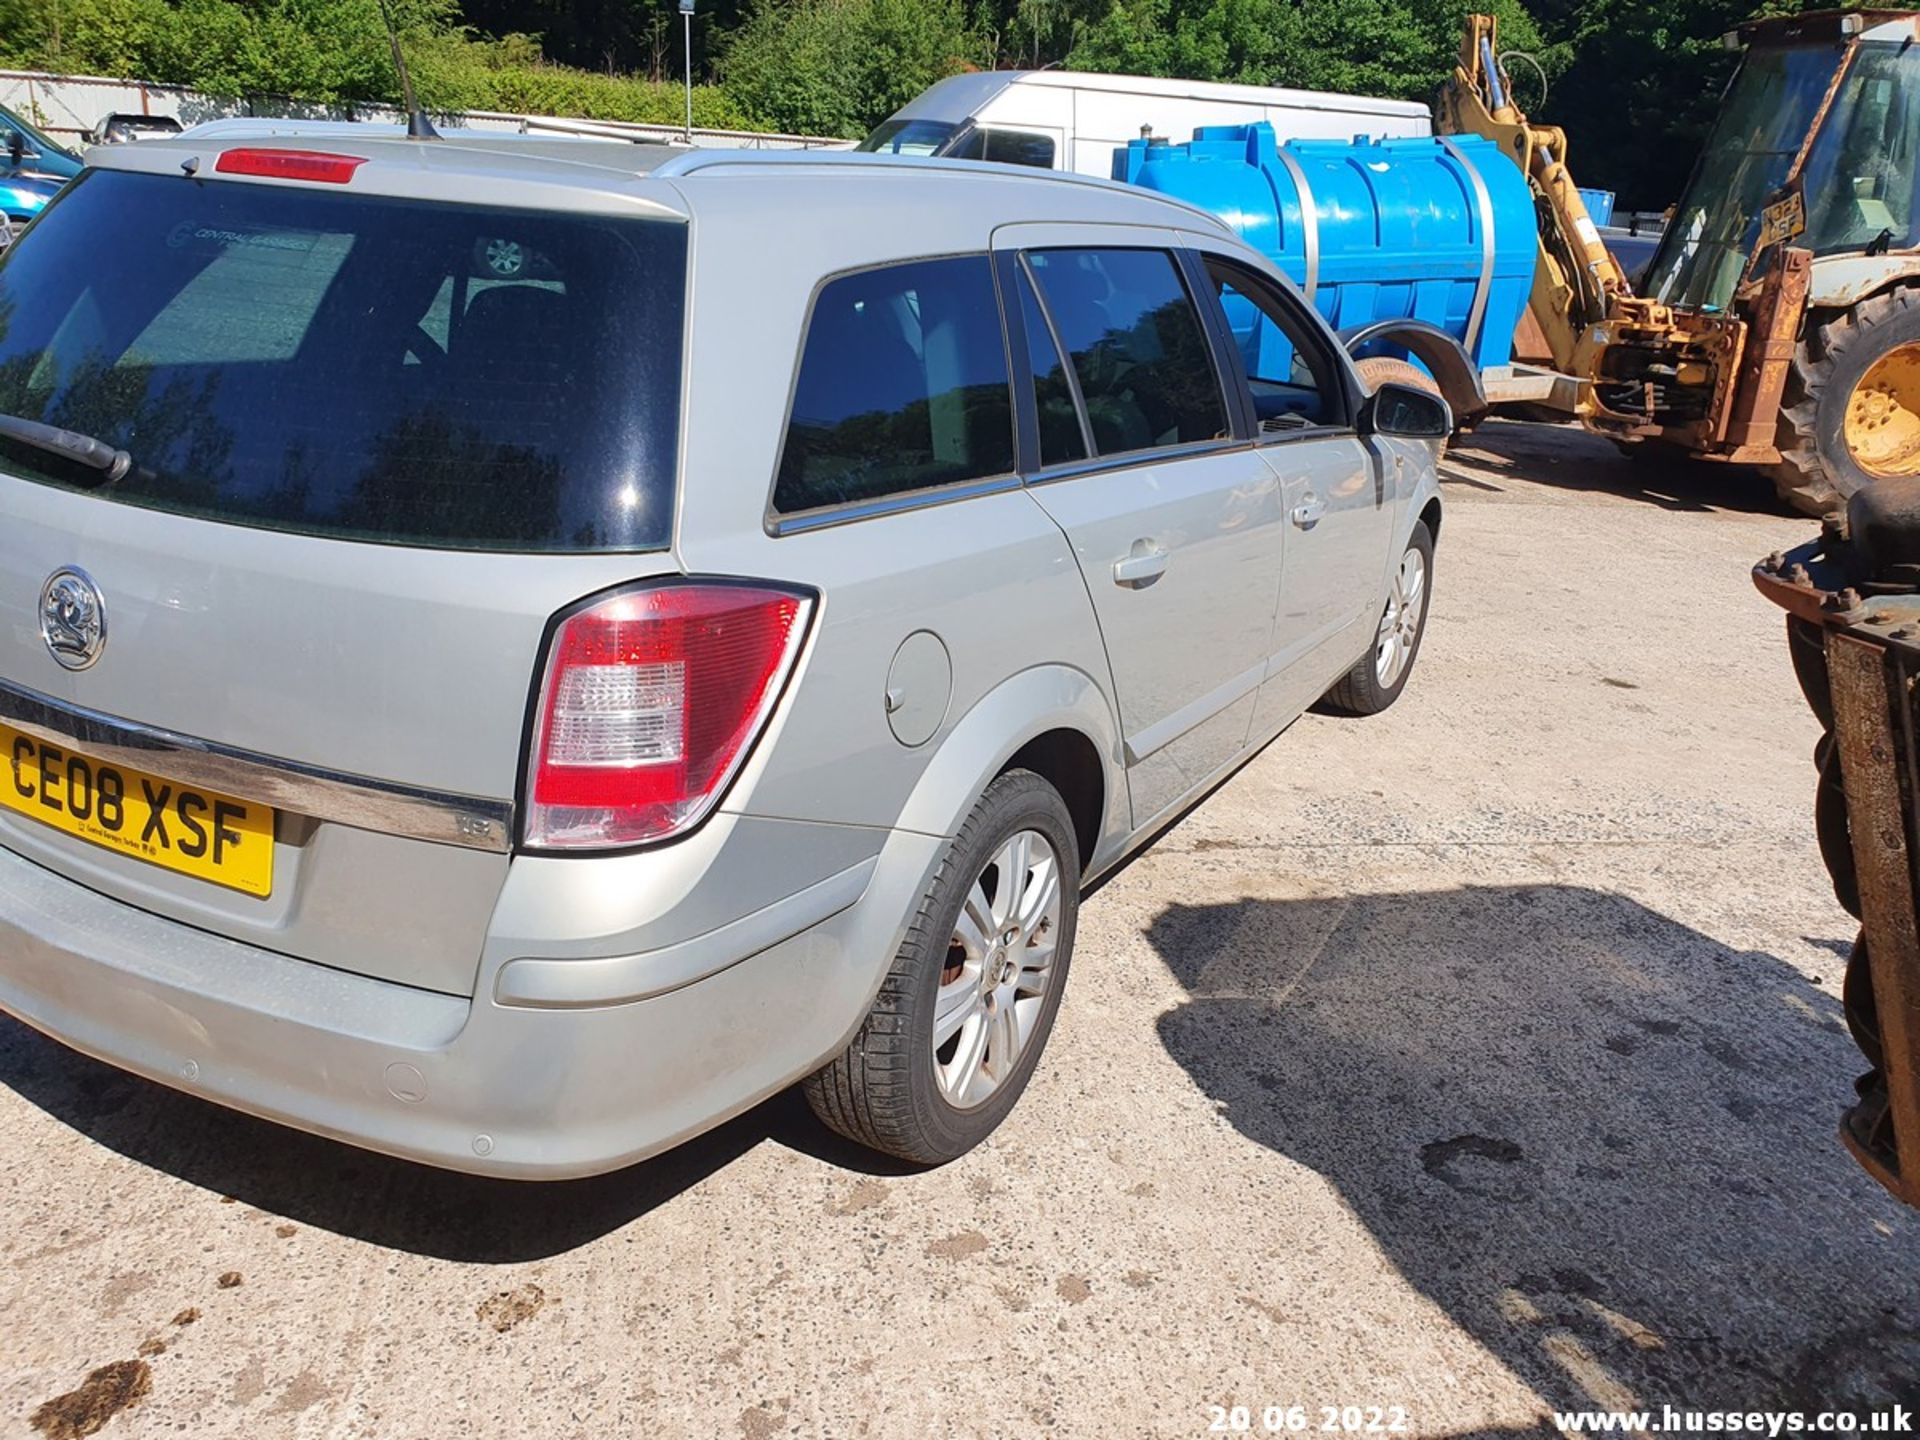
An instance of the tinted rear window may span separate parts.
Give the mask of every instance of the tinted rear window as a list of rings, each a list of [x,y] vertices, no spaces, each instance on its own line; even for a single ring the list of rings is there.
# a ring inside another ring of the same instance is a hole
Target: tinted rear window
[[[301,533],[436,547],[545,551],[663,549],[671,532],[686,270],[685,227],[676,223],[431,204],[333,191],[96,171],[81,177],[0,265],[0,412],[91,435],[131,454],[135,470],[101,494],[121,502]],[[80,488],[100,478],[36,449],[0,437],[0,464],[17,476]]]
[[[774,493],[775,510],[785,513],[868,500],[1014,472],[1015,458],[1009,370],[990,260],[983,255],[903,263],[835,278],[822,288],[809,323]]]

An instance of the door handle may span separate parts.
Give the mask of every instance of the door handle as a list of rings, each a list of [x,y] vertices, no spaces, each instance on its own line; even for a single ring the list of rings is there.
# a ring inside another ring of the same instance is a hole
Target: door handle
[[[1120,586],[1142,587],[1159,578],[1167,568],[1168,556],[1165,550],[1146,540],[1136,540],[1127,556],[1115,562],[1112,570],[1114,582]]]
[[[1292,523],[1302,529],[1311,529],[1324,516],[1326,509],[1325,502],[1310,492],[1303,502],[1293,508],[1290,513]]]

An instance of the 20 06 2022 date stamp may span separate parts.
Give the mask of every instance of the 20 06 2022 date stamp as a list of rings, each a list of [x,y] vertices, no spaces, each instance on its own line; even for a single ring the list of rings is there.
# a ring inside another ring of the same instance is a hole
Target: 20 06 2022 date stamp
[[[1411,1433],[1412,1427],[1407,1409],[1394,1405],[1272,1405],[1258,1406],[1209,1404],[1206,1408],[1209,1433],[1238,1434],[1257,1433],[1280,1434],[1324,1433],[1397,1435]]]

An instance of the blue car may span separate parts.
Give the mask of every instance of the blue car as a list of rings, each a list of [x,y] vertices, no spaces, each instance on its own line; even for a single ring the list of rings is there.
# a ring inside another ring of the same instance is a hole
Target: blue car
[[[37,215],[51,197],[82,170],[81,158],[12,112],[0,106],[0,190],[0,216],[4,216],[10,233],[0,239],[0,247]]]

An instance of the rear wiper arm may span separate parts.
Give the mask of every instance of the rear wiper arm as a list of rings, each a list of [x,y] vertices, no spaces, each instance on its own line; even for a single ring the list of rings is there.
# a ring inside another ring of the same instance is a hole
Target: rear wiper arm
[[[0,436],[63,457],[101,473],[96,485],[116,484],[131,471],[134,461],[128,452],[86,434],[10,415],[0,414]]]

